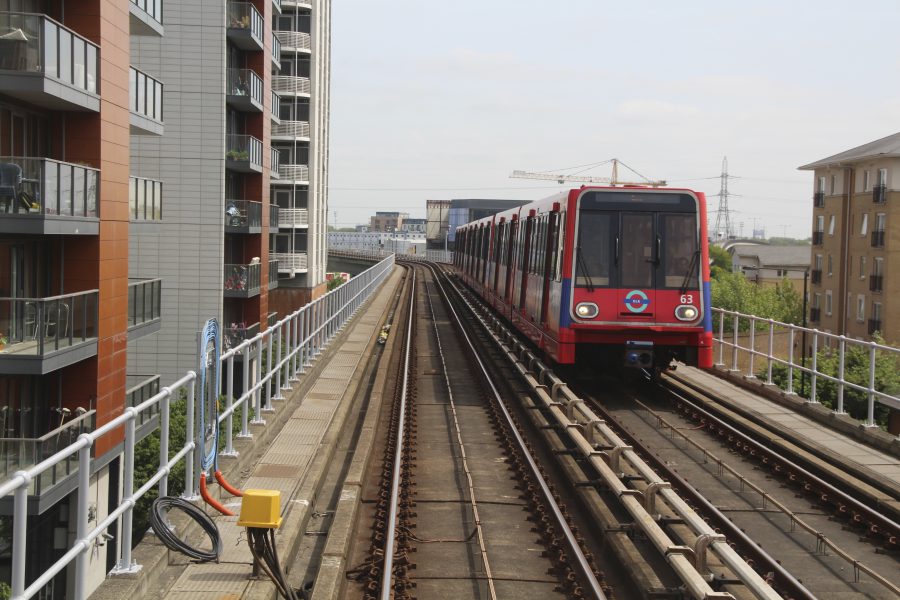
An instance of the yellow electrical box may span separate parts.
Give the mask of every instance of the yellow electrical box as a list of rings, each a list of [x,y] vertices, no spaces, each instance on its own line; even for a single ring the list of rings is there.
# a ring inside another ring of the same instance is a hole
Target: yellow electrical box
[[[280,514],[280,491],[274,490],[246,489],[243,493],[240,513],[238,522],[238,526],[252,528],[279,528],[282,521]]]

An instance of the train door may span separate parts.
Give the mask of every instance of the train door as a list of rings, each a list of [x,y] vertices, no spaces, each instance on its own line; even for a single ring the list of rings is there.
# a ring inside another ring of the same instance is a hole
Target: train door
[[[620,214],[615,263],[617,267],[619,317],[643,320],[653,317],[656,311],[656,271],[661,262],[661,240],[656,228],[655,213],[649,212],[634,213],[624,212]]]
[[[506,248],[505,269],[503,291],[502,297],[507,305],[511,305],[511,300],[512,296],[511,289],[515,257],[514,249],[518,241],[519,221],[514,217],[510,224],[507,247]]]
[[[501,258],[503,254],[507,229],[507,225],[505,219],[501,219],[496,229],[496,240],[492,253],[494,270],[492,278],[492,290],[495,295],[499,293],[499,281],[501,262]]]
[[[534,217],[530,216],[526,219],[526,223],[521,238],[520,250],[518,252],[520,259],[518,272],[521,278],[520,282],[519,293],[515,306],[520,309],[524,308],[526,304],[526,299],[528,278],[528,274],[530,267],[529,256],[532,243],[532,237],[534,233]]]
[[[541,295],[540,312],[540,317],[539,321],[542,325],[546,324],[549,304],[549,292],[550,280],[554,276],[556,251],[555,243],[559,219],[559,213],[555,211],[550,213],[547,223],[546,235],[543,265],[543,282]]]

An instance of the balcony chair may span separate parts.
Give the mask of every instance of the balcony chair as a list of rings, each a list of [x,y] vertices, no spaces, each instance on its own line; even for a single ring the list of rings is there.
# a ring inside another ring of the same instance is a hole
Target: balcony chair
[[[0,165],[0,212],[15,213],[16,205],[16,201],[20,198],[22,181],[22,170],[19,165],[12,163],[4,163]]]

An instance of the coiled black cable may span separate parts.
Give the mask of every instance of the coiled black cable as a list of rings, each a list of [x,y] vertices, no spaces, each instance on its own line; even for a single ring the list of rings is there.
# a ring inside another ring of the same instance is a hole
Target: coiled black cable
[[[217,561],[222,549],[222,540],[219,532],[214,522],[201,510],[190,502],[176,497],[166,496],[158,498],[153,501],[150,513],[150,523],[152,529],[165,546],[171,550],[179,552],[202,562]],[[208,551],[192,547],[175,535],[166,523],[164,514],[173,509],[179,509],[183,511],[192,519],[198,523],[209,537],[212,543],[212,550]]]

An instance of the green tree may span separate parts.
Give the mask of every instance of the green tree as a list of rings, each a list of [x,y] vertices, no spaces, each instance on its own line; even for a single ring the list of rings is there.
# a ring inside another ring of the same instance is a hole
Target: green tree
[[[711,300],[714,307],[736,312],[755,315],[759,317],[787,323],[798,324],[802,323],[802,299],[786,279],[773,286],[761,286],[748,281],[742,273],[719,273],[718,277],[711,281]],[[749,331],[749,321],[741,319],[739,327],[741,331]],[[726,318],[726,329],[730,331],[732,321]],[[760,323],[759,327],[764,327],[765,323]]]
[[[711,262],[710,269],[711,277],[715,279],[719,277],[723,274],[729,274],[732,270],[732,258],[729,252],[720,246],[716,245],[709,245],[709,257]]]

